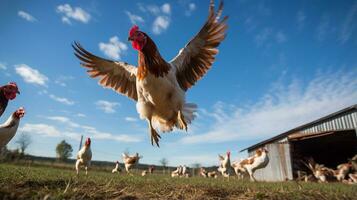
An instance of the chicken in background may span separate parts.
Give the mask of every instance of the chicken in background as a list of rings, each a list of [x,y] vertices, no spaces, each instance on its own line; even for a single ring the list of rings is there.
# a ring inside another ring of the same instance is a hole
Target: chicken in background
[[[187,178],[191,177],[191,172],[190,174],[189,169],[185,164],[182,168],[181,178],[182,177],[186,177]]]
[[[112,171],[112,173],[118,173],[122,170],[121,169],[119,165],[119,161],[116,161],[116,163],[115,167]]]
[[[85,170],[85,173],[87,176],[88,172],[88,168],[90,165],[91,160],[92,158],[91,143],[91,139],[89,138],[87,138],[84,145],[80,150],[77,155],[77,159],[76,164],[75,166],[77,175],[79,175],[79,170],[81,166],[84,166]]]
[[[243,159],[239,161],[234,161],[231,166],[232,166],[232,169],[233,167],[235,173],[239,179],[244,179],[244,175],[248,173],[246,169],[245,167],[244,169]]]
[[[4,123],[0,125],[0,149],[1,149],[6,146],[15,135],[17,131],[20,121],[21,118],[24,117],[25,113],[25,109],[22,107],[21,107],[17,109]]]
[[[5,111],[8,104],[8,101],[11,100],[15,99],[17,94],[20,94],[17,84],[15,82],[11,82],[5,85],[0,87],[0,118],[4,112]]]
[[[154,166],[149,166],[147,170],[143,170],[141,175],[144,176],[146,176],[148,174],[152,174],[154,170]]]
[[[335,172],[334,170],[324,166],[315,162],[313,158],[308,158],[307,161],[308,162],[302,161],[303,165],[304,163],[308,169],[310,169],[314,176],[318,181],[319,182],[325,183],[331,180],[335,179]]]
[[[208,176],[208,173],[202,166],[200,169],[199,175],[205,178],[209,177]]]
[[[220,155],[218,155],[220,164],[218,169],[218,173],[219,172],[221,173],[223,177],[229,177],[231,173],[231,169],[230,154],[232,152],[228,151],[226,152],[226,156],[224,157]]]
[[[171,177],[180,177],[182,173],[182,168],[183,168],[181,165],[177,167],[176,170],[171,172]]]
[[[351,183],[357,184],[357,172],[353,173],[355,174],[350,173],[349,176],[349,177],[351,181]]]
[[[216,171],[213,171],[209,172],[202,167],[200,169],[199,175],[200,173],[200,177],[201,176],[205,178],[217,178],[218,176]]]
[[[88,68],[88,74],[93,78],[100,77],[99,83],[104,87],[111,88],[117,92],[125,95],[137,102],[136,107],[141,119],[146,119],[151,137],[151,144],[159,146],[159,140],[161,137],[157,131],[166,132],[171,132],[175,128],[187,131],[188,126],[195,117],[197,106],[192,103],[187,103],[185,99],[187,90],[191,87],[206,74],[211,67],[219,51],[217,49],[221,42],[225,39],[227,26],[226,21],[228,17],[221,18],[223,10],[223,1],[216,12],[213,0],[210,1],[208,18],[201,29],[184,48],[182,48],[174,59],[168,62],[163,59],[154,41],[136,25],[130,29],[128,40],[132,42],[132,47],[138,51],[138,67],[123,62],[104,59],[94,55],[87,51],[78,43],[73,44],[75,54],[82,62],[82,66]]]
[[[134,166],[138,164],[140,159],[143,157],[138,155],[140,154],[137,153],[133,156],[129,156],[128,154],[124,153],[122,154],[123,160],[125,167],[127,173],[130,173],[130,169]]]
[[[256,150],[255,155],[241,161],[240,160],[240,165],[242,165],[245,169],[248,174],[249,174],[251,182],[252,181],[256,181],[255,177],[254,176],[254,172],[259,169],[265,168],[268,165],[269,161],[268,151],[264,148],[259,148],[261,149]]]
[[[155,169],[155,167],[153,166],[149,166],[148,168],[148,172],[149,174],[153,174],[153,173]]]
[[[352,168],[352,163],[350,162],[346,163],[344,163],[337,166],[337,168],[334,172],[334,175],[338,181],[343,182],[343,179],[344,181],[347,175],[348,175]]]

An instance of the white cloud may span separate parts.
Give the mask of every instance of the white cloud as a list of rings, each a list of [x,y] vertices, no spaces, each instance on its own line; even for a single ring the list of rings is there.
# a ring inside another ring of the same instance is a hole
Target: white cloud
[[[71,127],[77,128],[81,126],[80,125],[71,121],[69,118],[61,116],[48,116],[50,117],[45,117],[48,119],[62,123],[63,123]]]
[[[114,59],[119,59],[121,58],[121,54],[128,49],[127,45],[125,43],[121,42],[117,36],[114,36],[109,39],[109,43],[102,43],[104,42],[99,43],[99,47],[102,52],[107,56]]]
[[[287,39],[285,34],[283,32],[279,31],[278,31],[275,36],[276,37],[276,41],[279,43],[283,43],[286,42]]]
[[[356,19],[357,15],[357,3],[356,1],[350,10],[349,10],[345,19],[343,23],[341,31],[339,37],[339,41],[343,44],[348,41],[353,34],[356,30],[357,27],[356,24],[357,23],[355,19]]]
[[[141,138],[136,135],[118,134],[113,134],[111,133],[98,131],[96,128],[88,126],[78,124],[66,117],[60,116],[50,116],[52,117],[47,117],[48,119],[59,122],[76,129],[76,131],[70,131],[62,130],[54,126],[46,124],[41,123],[37,124],[26,123],[23,127],[19,128],[19,132],[20,131],[31,134],[36,134],[47,137],[67,137],[72,139],[79,140],[81,135],[84,135],[96,140],[115,140],[119,142],[140,142]]]
[[[171,7],[169,3],[166,3],[161,6],[161,11],[166,14],[171,14]]]
[[[19,131],[31,134],[36,134],[44,136],[53,137],[59,137],[61,134],[61,132],[54,127],[46,124],[36,124],[26,123],[23,127],[19,128]]]
[[[296,17],[298,28],[298,30],[302,30],[305,24],[306,16],[304,12],[300,10],[300,12],[299,10]]]
[[[170,23],[170,18],[166,16],[157,16],[153,23],[152,30],[154,34],[159,34],[161,33],[169,27]]]
[[[75,116],[80,117],[86,117],[86,115],[82,113],[79,113]]]
[[[167,29],[168,29],[169,26],[171,21],[171,6],[169,3],[165,3],[160,7],[156,5],[148,5],[146,6],[142,4],[138,4],[139,9],[143,12],[147,12],[154,16],[155,18],[152,25],[152,32],[157,35],[160,34]]]
[[[89,22],[91,18],[90,14],[86,12],[86,11],[79,7],[71,7],[71,5],[67,4],[62,4],[64,5],[59,5],[56,10],[57,12],[62,14],[62,22],[64,23],[71,24],[71,19],[76,20],[83,23],[87,23]]]
[[[128,11],[124,12],[128,15],[129,19],[132,24],[144,23],[144,20],[141,16],[133,14],[130,12]]]
[[[192,3],[189,3],[188,6],[188,10],[185,11],[185,15],[188,16],[190,16],[195,9],[196,11],[196,4]]]
[[[102,110],[106,113],[114,113],[116,112],[115,108],[120,105],[119,103],[115,102],[111,102],[103,100],[100,100],[95,103],[98,109]]]
[[[66,87],[67,85],[67,83],[66,82],[70,80],[72,80],[75,78],[72,76],[64,76],[62,75],[58,77],[55,81],[55,83],[63,87]]]
[[[277,84],[256,103],[252,105],[245,105],[241,107],[232,106],[230,107],[223,103],[218,103],[215,107],[213,112],[206,116],[214,116],[214,123],[208,130],[201,134],[189,135],[182,139],[181,142],[186,143],[217,143],[230,141],[259,140],[268,138],[331,113],[356,103],[357,95],[357,71],[350,71],[348,72],[340,72],[324,74],[319,74],[313,79],[305,85],[296,80],[288,84],[282,82]]]
[[[24,81],[28,83],[35,84],[43,86],[46,86],[46,83],[49,79],[45,75],[41,74],[38,70],[34,69],[29,66],[25,64],[18,64],[20,65],[15,65],[15,69],[16,73],[22,77]]]
[[[270,37],[272,35],[273,31],[271,28],[264,28],[264,29],[259,32],[261,33],[259,33],[255,36],[255,40],[256,42],[259,46],[266,42]]]
[[[124,134],[115,134],[104,132],[99,131],[92,127],[89,128],[85,130],[85,131],[88,136],[93,138],[94,139],[98,139],[115,140],[121,142],[140,142],[141,140],[141,139],[135,136],[132,136]]]
[[[7,69],[7,67],[6,63],[0,62],[0,69],[5,70]]]
[[[328,16],[326,15],[324,15],[321,20],[319,24],[316,29],[316,36],[318,40],[318,41],[322,41],[325,40],[328,35],[328,33],[329,33],[331,29],[330,28],[330,20]]]
[[[18,11],[18,16],[19,16],[24,19],[30,22],[34,22],[38,20],[37,19],[33,17],[33,16],[28,13],[24,11],[20,11],[22,10]]]
[[[160,12],[160,8],[156,5],[148,5],[146,9],[148,11],[152,14],[154,15],[158,15]]]
[[[133,117],[125,117],[125,120],[129,122],[134,122],[138,121],[138,119]]]
[[[59,97],[52,94],[50,94],[49,97],[54,100],[63,104],[68,105],[74,105],[74,101],[72,101],[68,99],[63,97]]]

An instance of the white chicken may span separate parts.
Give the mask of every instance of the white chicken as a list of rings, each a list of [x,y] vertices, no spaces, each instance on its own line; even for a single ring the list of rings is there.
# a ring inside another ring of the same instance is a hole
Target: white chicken
[[[134,166],[138,164],[140,159],[143,157],[138,155],[140,154],[136,153],[134,156],[130,156],[125,153],[122,154],[123,160],[125,167],[127,173],[130,173],[130,169]]]
[[[226,156],[224,157],[220,155],[218,155],[220,163],[218,170],[222,175],[224,177],[229,177],[231,172],[231,168],[230,155],[230,151],[227,151],[226,154]]]
[[[119,173],[121,170],[119,164],[119,163],[117,160],[116,163],[115,167],[112,171],[112,173]]]
[[[176,57],[172,60],[168,62],[163,59],[155,43],[147,34],[140,30],[138,26],[134,26],[130,29],[128,40],[132,42],[133,49],[138,50],[138,62],[137,67],[124,62],[107,60],[94,55],[87,51],[78,43],[73,44],[75,54],[82,62],[82,66],[88,68],[88,73],[92,78],[99,77],[100,79],[99,83],[104,87],[111,88],[117,92],[123,94],[136,101],[136,107],[141,119],[145,119],[147,121],[151,138],[151,143],[159,146],[159,138],[161,138],[157,130],[164,132],[172,131],[175,127],[179,129],[187,131],[187,127],[194,118],[197,107],[195,104],[187,103],[185,99],[186,91],[190,88],[208,72],[212,65],[218,52],[218,46],[225,39],[227,26],[226,21],[228,17],[221,18],[223,10],[223,3],[221,2],[216,12],[213,0],[210,1],[208,18],[199,32],[185,47],[181,49]]]
[[[75,166],[77,175],[79,175],[79,170],[80,166],[84,166],[85,168],[85,173],[87,176],[88,172],[88,168],[90,165],[92,157],[91,144],[91,139],[89,138],[87,138],[84,145],[80,150],[77,155],[77,160]]]
[[[20,121],[21,118],[24,117],[25,113],[25,109],[22,107],[20,107],[10,116],[6,122],[0,125],[0,149],[1,149],[6,146],[15,135],[17,131]]]

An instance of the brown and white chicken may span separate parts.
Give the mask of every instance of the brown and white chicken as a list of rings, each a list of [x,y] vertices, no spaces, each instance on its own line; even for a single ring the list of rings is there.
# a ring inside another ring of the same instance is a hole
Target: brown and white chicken
[[[334,170],[334,175],[338,181],[343,182],[341,181],[345,180],[346,176],[348,175],[352,168],[352,165],[350,161],[349,163],[345,163],[338,165],[336,170]]]
[[[235,168],[236,174],[237,172],[238,177],[243,178],[244,178],[244,173],[248,173],[251,181],[256,181],[254,174],[256,170],[264,168],[268,165],[269,161],[268,150],[264,149],[266,148],[261,148],[257,150],[256,150],[255,154],[252,156],[242,160],[241,161],[237,163],[235,161],[233,168]]]
[[[329,181],[330,180],[336,180],[334,174],[335,176],[335,172],[334,170],[324,166],[324,165],[316,163],[313,158],[309,158],[308,157],[307,162],[303,162],[311,171],[316,179],[320,182],[324,183]]]
[[[138,62],[137,67],[124,62],[108,60],[94,55],[87,51],[78,43],[73,44],[75,54],[82,62],[82,66],[88,68],[88,73],[92,78],[99,77],[100,79],[99,84],[107,88],[111,88],[117,92],[123,94],[136,101],[136,108],[141,118],[147,121],[151,138],[151,143],[159,146],[159,138],[161,138],[157,131],[168,132],[172,131],[174,127],[187,131],[187,127],[194,118],[197,107],[195,104],[186,102],[186,91],[205,75],[212,65],[218,52],[217,46],[224,40],[227,27],[226,23],[227,17],[220,19],[223,9],[223,3],[221,2],[216,13],[213,0],[210,1],[208,18],[199,32],[187,44],[178,54],[174,59],[168,62],[162,58],[158,49],[153,40],[137,26],[132,27],[129,32],[128,40],[132,42],[132,47],[138,51]]]
[[[6,146],[15,135],[17,131],[20,121],[21,118],[24,117],[25,113],[25,109],[23,107],[19,107],[3,124],[0,125],[0,149]]]
[[[134,166],[138,164],[140,159],[143,157],[138,155],[140,154],[137,153],[133,156],[129,156],[128,154],[124,153],[122,155],[125,168],[127,173],[130,173],[130,169]]]
[[[77,158],[76,165],[75,165],[77,176],[79,173],[80,166],[84,166],[86,175],[88,174],[88,168],[90,165],[92,157],[91,144],[91,139],[89,138],[87,138],[84,145],[80,150],[77,155]]]
[[[227,150],[225,158],[224,156],[218,155],[220,164],[218,170],[220,173],[221,171],[222,176],[227,177],[229,177],[231,173],[231,168],[230,155],[230,151],[228,151]]]

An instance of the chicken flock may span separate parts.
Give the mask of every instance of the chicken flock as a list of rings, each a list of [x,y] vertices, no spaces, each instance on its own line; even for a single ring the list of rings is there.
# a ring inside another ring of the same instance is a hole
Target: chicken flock
[[[213,0],[210,1],[208,18],[200,30],[187,44],[184,48],[180,50],[177,56],[168,62],[162,58],[157,47],[152,39],[136,25],[130,29],[128,40],[132,42],[132,47],[138,51],[138,60],[137,67],[124,62],[108,60],[94,55],[82,47],[79,43],[75,42],[73,46],[75,52],[75,56],[81,60],[81,65],[88,69],[89,76],[93,78],[99,78],[99,84],[106,88],[110,88],[119,93],[125,95],[136,102],[136,108],[140,118],[147,121],[151,143],[159,146],[160,135],[157,131],[170,132],[175,128],[188,131],[188,125],[195,119],[197,104],[186,102],[186,92],[204,76],[212,66],[218,52],[218,46],[226,38],[227,22],[228,16],[221,18],[223,10],[223,2],[220,3],[217,11],[215,11]],[[225,178],[235,176],[241,179],[248,177],[252,181],[256,181],[254,175],[255,171],[266,167],[269,163],[269,152],[264,148],[260,148],[251,156],[245,159],[231,162],[231,152],[227,151],[224,156],[218,154],[219,168],[209,171],[201,167],[198,174],[203,177],[216,179],[220,175]],[[311,157],[302,163],[312,172],[309,176],[307,172],[303,177],[305,181],[314,179],[320,182],[327,182],[333,179],[345,183],[357,183],[357,155],[348,162],[338,165],[335,170],[316,163]],[[0,127],[0,149],[7,145],[15,135],[21,119],[25,114],[24,107],[18,107]],[[86,176],[90,167],[92,158],[91,139],[87,137],[84,144],[77,154],[75,166],[76,174],[80,175],[80,168],[84,167]],[[15,99],[20,92],[15,81],[0,87],[0,118],[5,111],[9,101]],[[143,157],[137,153],[133,155],[122,153],[122,159],[126,174],[133,175],[132,170]],[[186,165],[180,165],[170,173],[171,177],[183,177],[188,178],[194,175]],[[151,166],[141,172],[141,176],[146,176],[154,173],[155,167]],[[112,173],[117,174],[122,171],[119,161],[116,161]]]

